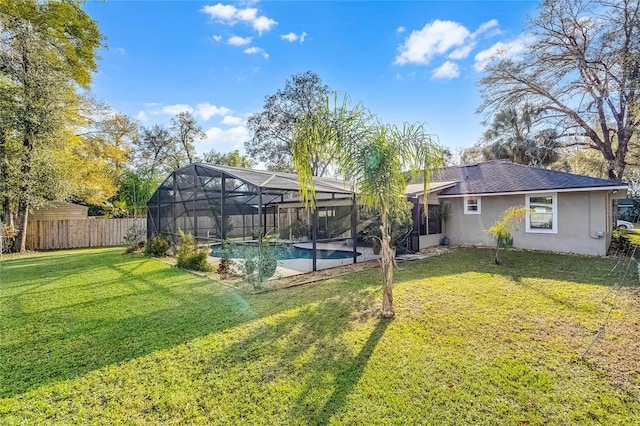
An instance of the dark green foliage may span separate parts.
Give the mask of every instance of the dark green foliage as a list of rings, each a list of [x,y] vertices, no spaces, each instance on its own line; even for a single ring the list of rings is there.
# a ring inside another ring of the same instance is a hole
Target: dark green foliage
[[[180,268],[197,271],[207,272],[212,270],[212,266],[208,262],[208,249],[205,247],[200,247],[191,232],[186,234],[182,231],[180,231],[180,242],[176,252],[177,266]]]
[[[264,162],[268,170],[291,172],[295,170],[292,161],[292,141],[297,119],[314,114],[319,106],[324,104],[324,98],[331,90],[316,73],[309,71],[289,76],[286,81],[284,87],[277,90],[274,94],[266,96],[262,111],[252,114],[249,118],[247,124],[251,137],[245,144],[246,152],[251,159]],[[313,164],[313,174],[319,176],[324,175],[331,158],[327,158],[322,152],[315,152],[310,160]]]
[[[291,237],[295,239],[299,239],[303,237],[308,236],[309,232],[309,228],[307,224],[303,221],[299,220],[294,220],[290,227],[291,235]]]
[[[407,250],[407,241],[413,226],[412,211],[412,204],[408,202],[401,207],[391,221],[391,243],[396,249],[396,253],[400,254]],[[382,221],[380,213],[373,210],[365,210],[361,212],[361,221],[371,221],[362,231],[365,240],[373,246],[375,253],[379,252],[380,248],[381,229]]]
[[[155,257],[165,257],[169,248],[169,244],[165,236],[157,235],[148,240],[145,246],[145,255]]]

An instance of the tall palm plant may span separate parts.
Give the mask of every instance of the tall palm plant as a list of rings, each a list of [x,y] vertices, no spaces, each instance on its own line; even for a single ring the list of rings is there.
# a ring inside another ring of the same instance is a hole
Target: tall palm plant
[[[379,211],[381,215],[381,260],[383,293],[382,316],[388,318],[394,317],[393,298],[393,266],[394,252],[391,242],[391,220],[406,201],[406,183],[404,170],[409,170],[415,175],[419,173],[423,174],[426,195],[432,170],[443,166],[443,151],[436,142],[434,136],[426,133],[423,124],[406,124],[401,128],[394,125],[382,124],[367,110],[358,104],[351,108],[346,97],[340,105],[334,96],[333,108],[328,101],[312,115],[298,120],[293,140],[293,161],[297,171],[303,199],[311,208],[315,208],[315,196],[310,153],[316,152],[318,146],[323,146],[334,154],[336,170],[356,189],[360,205]]]
[[[506,108],[495,115],[489,127],[485,132],[483,136],[484,147],[482,153],[485,159],[508,159],[516,163],[528,165],[537,165],[546,166],[558,160],[558,150],[560,146],[557,133],[552,129],[546,129],[535,131],[536,120],[539,115],[538,109],[530,105],[526,105],[520,109],[513,107]]]

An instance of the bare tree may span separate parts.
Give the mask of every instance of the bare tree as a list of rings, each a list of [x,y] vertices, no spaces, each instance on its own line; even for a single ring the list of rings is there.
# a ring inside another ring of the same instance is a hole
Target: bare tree
[[[491,115],[506,108],[530,103],[540,110],[546,123],[554,126],[564,145],[582,145],[599,151],[607,164],[607,176],[620,181],[624,174],[629,144],[638,128],[640,120],[640,3],[636,0],[546,0],[541,4],[537,17],[532,19],[529,30],[533,39],[520,61],[503,56],[487,66],[487,74],[479,81],[484,102],[478,111]]]

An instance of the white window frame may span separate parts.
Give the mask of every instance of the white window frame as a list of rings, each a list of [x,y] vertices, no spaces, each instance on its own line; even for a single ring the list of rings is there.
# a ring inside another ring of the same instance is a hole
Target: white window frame
[[[464,197],[464,214],[466,215],[470,215],[481,214],[481,197],[477,196],[471,196],[467,197]],[[473,199],[477,200],[477,210],[469,210],[468,207],[468,201],[472,200]]]
[[[531,212],[528,211],[527,213],[525,217],[526,227],[526,233],[539,233],[554,234],[558,233],[558,197],[556,192],[550,193],[534,193],[525,195],[525,205],[528,210],[530,209],[530,201],[531,197],[543,197],[552,196],[552,228],[548,229],[535,228],[531,228]]]

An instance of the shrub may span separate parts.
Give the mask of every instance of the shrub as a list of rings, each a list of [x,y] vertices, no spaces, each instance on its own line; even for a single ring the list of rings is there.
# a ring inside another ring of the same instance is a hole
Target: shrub
[[[226,278],[229,274],[231,270],[232,263],[230,259],[233,252],[233,248],[232,244],[229,240],[225,240],[222,242],[221,259],[217,269],[217,272],[222,278]]]
[[[3,224],[0,228],[0,237],[2,240],[2,253],[10,253],[14,247],[15,239],[17,235],[17,230],[12,226],[6,225],[8,224]]]
[[[243,278],[248,282],[256,289],[261,289],[265,281],[274,275],[277,268],[277,262],[274,256],[272,248],[267,240],[261,238],[256,247],[252,247],[247,249],[244,261],[240,268]]]
[[[147,256],[158,257],[165,257],[169,248],[169,244],[165,236],[157,235],[148,240],[145,246],[145,253]]]
[[[182,231],[180,231],[180,241],[179,246],[176,251],[177,266],[180,268],[204,272],[211,271],[212,267],[208,260],[208,249],[203,247],[199,247],[194,237],[190,232],[186,234]]]
[[[497,221],[487,232],[496,238],[496,251],[494,257],[495,264],[500,264],[500,249],[507,249],[513,246],[513,237],[512,233],[519,225],[529,211],[525,206],[513,206],[505,211],[501,220]]]
[[[635,253],[636,246],[640,245],[640,240],[638,239],[638,235],[633,232],[628,231],[626,228],[618,228],[613,230],[612,237],[612,243],[610,248],[610,252],[617,255],[628,256]]]
[[[144,241],[146,237],[146,227],[139,224],[134,224],[126,232],[124,237],[124,241],[127,246],[125,253],[131,253],[136,251],[144,246]]]
[[[307,237],[309,232],[309,228],[307,224],[303,221],[300,220],[296,220],[291,224],[290,229],[291,237],[294,239],[300,239],[304,237]]]

